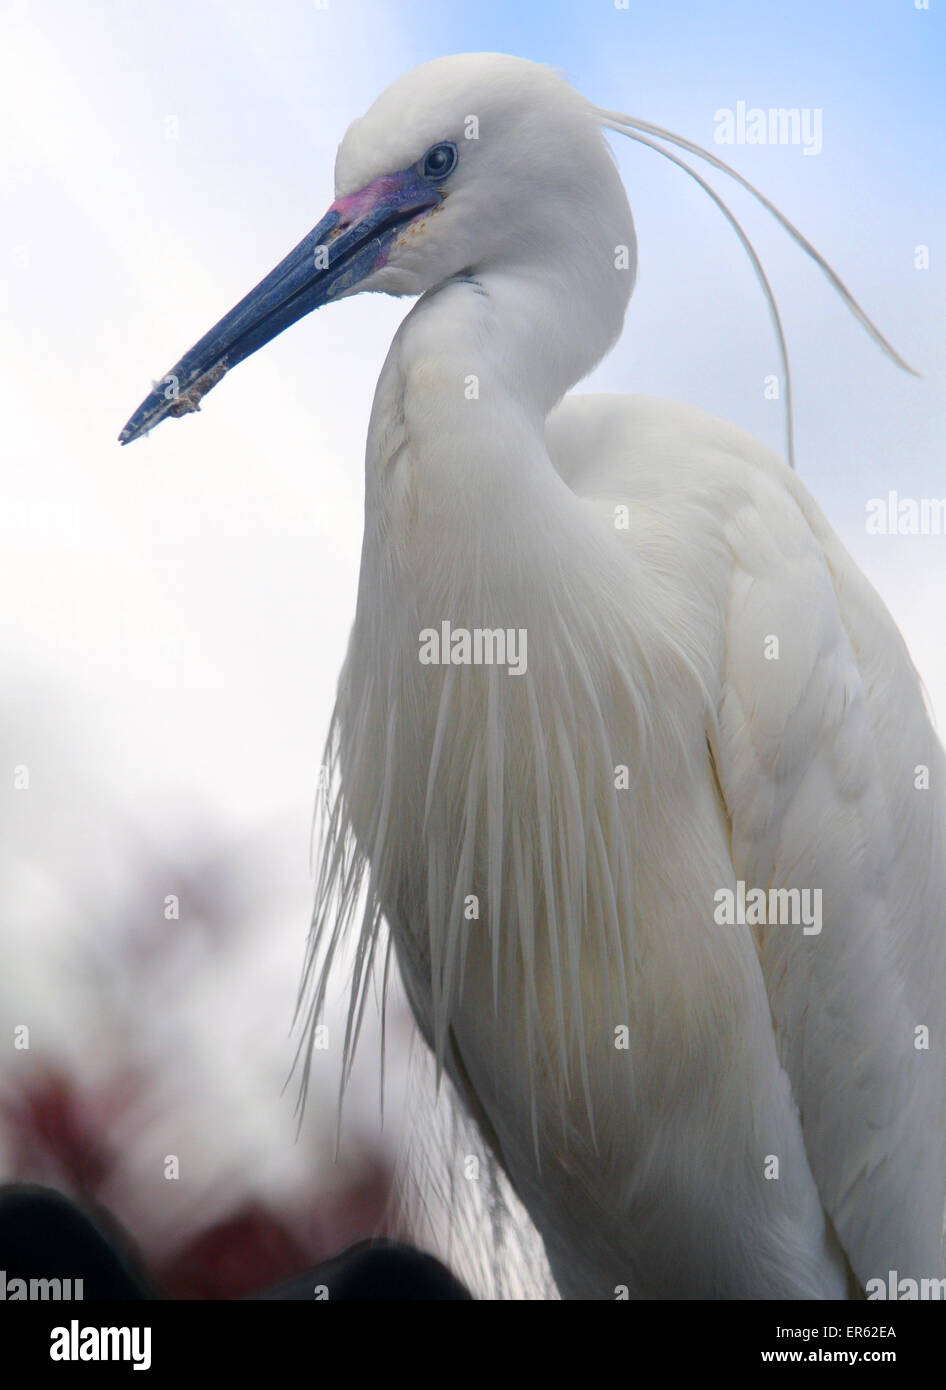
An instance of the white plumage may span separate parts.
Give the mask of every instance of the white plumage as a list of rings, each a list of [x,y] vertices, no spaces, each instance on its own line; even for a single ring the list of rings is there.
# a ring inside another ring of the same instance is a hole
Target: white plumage
[[[590,105],[553,72],[515,58],[478,54],[438,60],[397,81],[344,137],[336,166],[340,234],[395,171],[416,168],[430,146],[452,141],[459,157],[438,201],[401,226],[384,257],[346,289],[423,295],[397,332],[378,384],[367,444],[365,537],[356,617],[330,737],[337,787],[328,815],[308,976],[314,1017],[337,945],[362,907],[347,1051],[354,1045],[372,961],[386,920],[416,1020],[542,1234],[559,1289],[568,1297],[853,1297],[874,1278],[942,1276],[946,1177],[944,763],[909,656],[893,622],[790,467],[740,430],[687,406],[638,396],[565,396],[617,340],[632,287],[635,241],[628,201],[599,127],[634,125]],[[443,625],[525,631],[529,669],[518,677],[496,665],[423,665],[419,634]],[[713,910],[718,893],[749,888],[822,890],[822,927],[720,925]]]
[[[942,1034],[944,982],[942,759],[907,652],[888,614],[786,464],[739,430],[682,405],[637,397],[573,396],[548,412],[613,342],[632,283],[615,268],[615,247],[635,244],[625,197],[590,109],[551,73],[509,60],[470,57],[430,65],[395,84],[342,143],[337,170],[342,195],[452,133],[467,111],[480,113],[481,145],[470,153],[471,172],[380,287],[408,293],[433,285],[399,330],[379,383],[367,450],[365,538],[358,610],[336,708],[340,811],[370,869],[370,903],[388,920],[414,1011],[542,1233],[562,1294],[611,1297],[620,1285],[638,1297],[837,1297],[890,1269],[940,1275],[946,1166]],[[530,671],[522,681],[494,668],[420,666],[417,633],[446,619],[455,627],[525,628]],[[713,892],[741,880],[751,885],[822,888],[824,931],[715,925]],[[931,1051],[916,1050],[914,1029],[927,1023],[935,1036]],[[915,790],[915,766],[931,767],[933,791]],[[329,856],[324,923],[337,911]],[[479,924],[463,917],[469,893],[483,904]],[[630,767],[631,789],[614,788],[617,766]],[[616,1051],[614,1028],[628,1025],[630,1048]]]

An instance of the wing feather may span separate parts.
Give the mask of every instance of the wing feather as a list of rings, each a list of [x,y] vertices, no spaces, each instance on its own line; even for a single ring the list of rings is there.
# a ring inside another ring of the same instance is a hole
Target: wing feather
[[[704,608],[702,663],[719,702],[708,740],[730,825],[733,868],[748,887],[821,891],[821,931],[789,925],[760,925],[754,933],[779,1053],[799,1109],[809,1162],[824,1204],[858,1280],[942,1277],[946,1172],[946,761],[930,721],[918,677],[894,622],[798,479],[775,455],[740,430],[690,408],[643,397],[569,397],[550,418],[547,434],[552,461],[577,493],[601,501],[620,500],[654,518],[653,564],[700,595]],[[929,768],[928,789],[915,770]]]

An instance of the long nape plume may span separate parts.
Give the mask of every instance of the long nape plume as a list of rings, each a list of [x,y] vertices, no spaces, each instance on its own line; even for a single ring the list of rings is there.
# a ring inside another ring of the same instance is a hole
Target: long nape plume
[[[917,377],[921,376],[893,346],[861,306],[833,268],[811,243],[775,204],[738,171],[707,149],[664,128],[628,115],[603,108],[596,108],[596,114],[602,125],[656,151],[693,178],[714,202],[732,226],[745,250],[765,296],[776,335],[785,384],[786,430],[786,450],[789,463],[795,468],[791,375],[787,346],[775,297],[758,255],[744,230],[723,199],[693,167],[658,142],[664,141],[697,156],[738,182],[773,216],[799,246],[817,265],[854,317],[888,357],[900,368]]]

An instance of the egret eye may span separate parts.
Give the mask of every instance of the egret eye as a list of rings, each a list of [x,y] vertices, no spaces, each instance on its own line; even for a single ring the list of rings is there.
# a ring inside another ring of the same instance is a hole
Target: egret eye
[[[426,178],[433,180],[441,180],[452,172],[458,161],[458,154],[456,146],[451,142],[446,142],[433,146],[425,155],[423,163],[423,173]]]

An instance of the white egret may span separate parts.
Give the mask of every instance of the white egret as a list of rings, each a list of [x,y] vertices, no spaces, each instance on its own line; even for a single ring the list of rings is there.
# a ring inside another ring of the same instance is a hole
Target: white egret
[[[632,215],[601,126],[654,145],[701,151],[667,132],[594,107],[551,70],[510,56],[468,55],[435,60],[395,82],[341,141],[333,206],[307,239],[174,368],[121,433],[126,443],[166,416],[190,411],[227,370],[315,306],[362,290],[421,296],[395,336],[378,385],[367,441],[364,548],[355,620],[329,742],[337,783],[328,815],[309,970],[315,1012],[335,949],[363,904],[346,1052],[353,1048],[384,920],[418,1024],[541,1232],[560,1291],[576,1297],[847,1297],[894,1270],[917,1279],[942,1276],[946,1170],[944,761],[912,663],[892,619],[786,462],[738,429],[688,406],[639,396],[565,395],[616,342],[631,292],[636,254]]]

